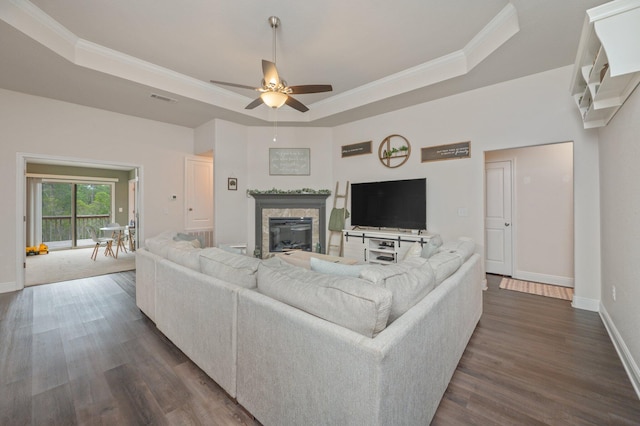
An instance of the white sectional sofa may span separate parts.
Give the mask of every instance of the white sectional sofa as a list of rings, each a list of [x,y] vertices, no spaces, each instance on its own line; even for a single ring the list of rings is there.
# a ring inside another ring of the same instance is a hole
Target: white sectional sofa
[[[156,323],[157,327],[225,390],[264,425],[427,425],[435,412],[482,312],[482,272],[479,255],[473,254],[474,242],[461,240],[444,245],[428,259],[420,256],[421,249],[417,246],[412,257],[392,266],[357,265],[328,273],[306,270],[278,259],[260,260],[215,249],[197,249],[183,241],[174,241],[174,233],[147,240],[146,248],[137,251],[136,296],[138,307]],[[320,263],[314,269],[331,272],[333,266]]]

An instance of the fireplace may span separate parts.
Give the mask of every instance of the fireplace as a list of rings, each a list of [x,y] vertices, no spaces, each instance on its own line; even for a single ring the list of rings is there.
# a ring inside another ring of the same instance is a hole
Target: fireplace
[[[326,207],[325,201],[329,194],[250,194],[255,200],[255,246],[254,255],[263,258],[273,255],[271,240],[270,218],[298,219],[302,218],[311,220],[310,230],[311,238],[309,247],[302,250],[315,251],[319,245],[320,252],[325,253],[326,229],[325,213]],[[293,241],[293,237],[281,238],[282,239]],[[301,227],[307,225],[297,224]],[[294,232],[301,232],[301,229]]]
[[[271,217],[269,220],[269,252],[284,252],[294,250],[312,251],[313,238],[312,235],[312,217]]]

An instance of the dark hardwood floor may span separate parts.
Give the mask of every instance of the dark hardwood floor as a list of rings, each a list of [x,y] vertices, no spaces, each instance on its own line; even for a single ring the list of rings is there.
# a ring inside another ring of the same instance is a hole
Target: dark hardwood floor
[[[26,288],[19,292],[0,294],[0,425],[136,425],[140,424],[217,425],[258,425],[238,405],[155,328],[153,324],[135,306],[135,272],[126,272],[87,279]],[[640,405],[598,314],[572,309],[569,302],[497,289],[500,277],[489,276],[489,290],[484,293],[484,314],[458,367],[433,421],[436,425],[545,425],[572,425],[640,424]]]

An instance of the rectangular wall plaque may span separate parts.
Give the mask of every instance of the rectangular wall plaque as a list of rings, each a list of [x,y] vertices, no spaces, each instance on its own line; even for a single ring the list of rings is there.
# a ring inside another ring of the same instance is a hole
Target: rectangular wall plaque
[[[462,142],[451,144],[435,146],[421,148],[421,162],[425,162],[445,160],[453,159],[468,158],[470,157],[470,140],[465,142]]]
[[[343,145],[341,152],[343,158],[353,156],[364,154],[368,154],[372,152],[372,141],[366,141],[368,142],[363,142],[347,145]]]
[[[310,175],[310,148],[269,148],[269,175]]]

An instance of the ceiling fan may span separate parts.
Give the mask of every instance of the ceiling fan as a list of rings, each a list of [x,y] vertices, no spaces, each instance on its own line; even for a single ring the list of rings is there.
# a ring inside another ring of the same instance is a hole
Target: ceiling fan
[[[280,77],[276,67],[276,31],[280,23],[280,19],[275,16],[270,16],[268,21],[273,31],[273,61],[262,60],[263,78],[261,82],[261,87],[257,87],[233,83],[210,80],[211,83],[254,90],[262,93],[259,97],[247,105],[244,109],[252,109],[263,103],[273,108],[278,108],[285,104],[301,112],[305,112],[310,109],[294,98],[289,95],[294,94],[305,94],[327,92],[332,91],[332,86],[324,84],[308,85],[288,86],[285,80]]]

